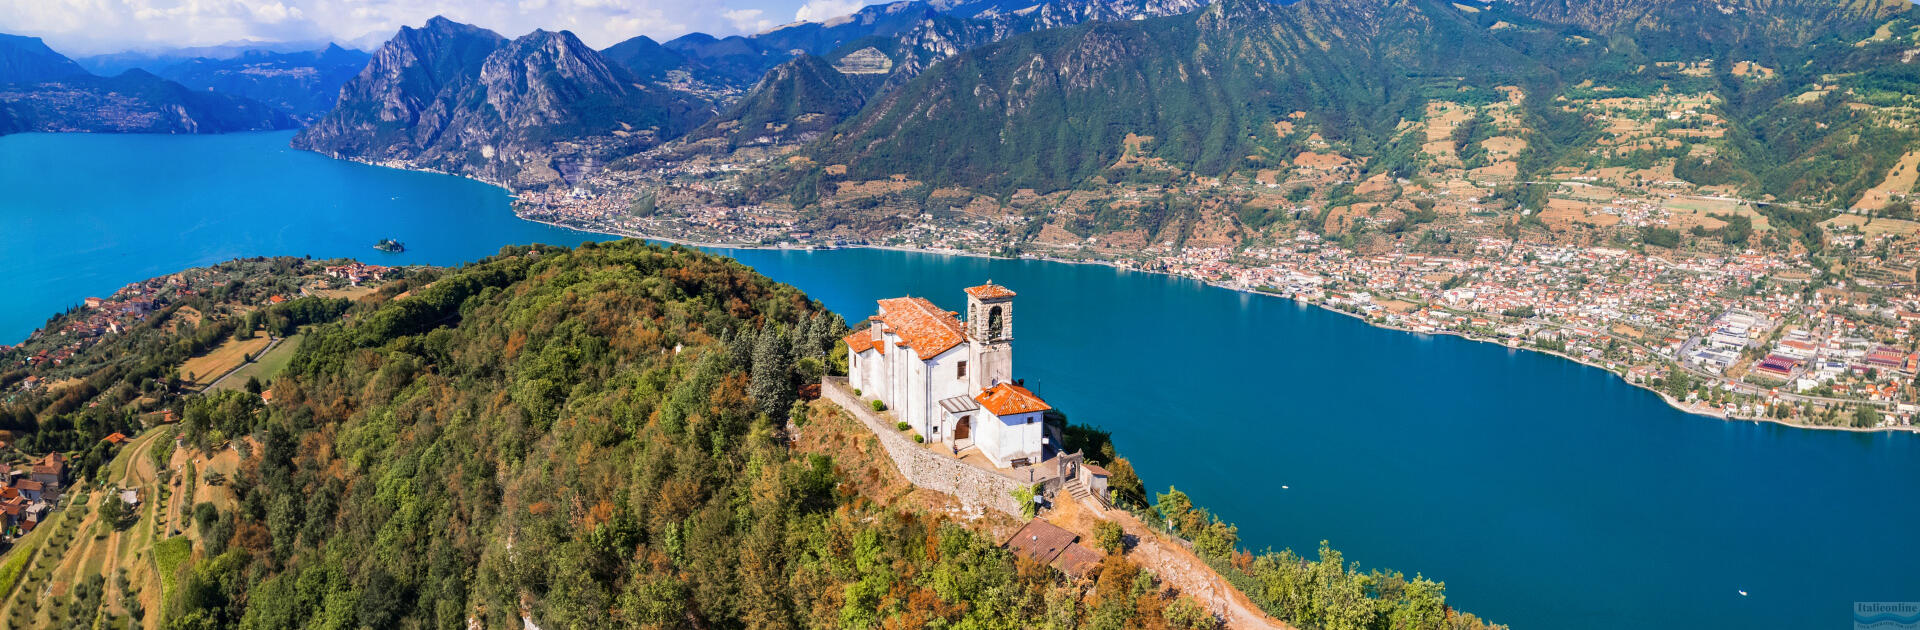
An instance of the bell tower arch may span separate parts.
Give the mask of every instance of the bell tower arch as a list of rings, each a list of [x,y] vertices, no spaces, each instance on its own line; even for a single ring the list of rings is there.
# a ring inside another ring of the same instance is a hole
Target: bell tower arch
[[[1013,299],[1017,293],[989,280],[986,284],[965,289],[967,295],[966,328],[971,351],[970,360],[977,368],[970,371],[972,388],[977,392],[998,383],[1012,381]]]

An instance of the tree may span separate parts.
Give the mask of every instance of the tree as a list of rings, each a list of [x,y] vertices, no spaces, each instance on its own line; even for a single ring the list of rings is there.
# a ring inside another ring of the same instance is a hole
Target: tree
[[[776,418],[791,405],[794,395],[792,382],[792,360],[787,350],[787,344],[780,331],[773,324],[763,327],[753,349],[750,394],[755,401],[760,412]]]
[[[1880,422],[1880,414],[1872,407],[1863,405],[1855,409],[1852,419],[1852,424],[1854,427],[1865,428],[1877,426]]]
[[[1096,524],[1093,532],[1095,541],[1098,547],[1110,554],[1119,554],[1125,551],[1124,531],[1118,523],[1104,520]]]
[[[132,523],[127,521],[128,511],[125,504],[121,501],[117,493],[109,493],[101,502],[96,511],[102,522],[115,529],[123,529]]]

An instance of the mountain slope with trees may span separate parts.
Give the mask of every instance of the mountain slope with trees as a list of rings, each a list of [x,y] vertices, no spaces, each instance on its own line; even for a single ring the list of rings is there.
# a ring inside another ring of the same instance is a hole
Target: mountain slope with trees
[[[0,34],[0,134],[30,132],[203,133],[293,128],[294,120],[274,107],[243,97],[191,89],[142,70],[130,70],[113,77],[94,76],[70,59],[50,49],[37,38]]]
[[[360,72],[372,57],[367,53],[330,44],[321,50],[281,53],[261,50],[244,52],[235,57],[225,59],[195,58],[163,68],[157,74],[193,89],[210,91],[250,98],[280,109],[299,120],[310,122],[331,110],[339,95],[341,87]]]
[[[1519,90],[1525,146],[1518,178],[1590,162],[1595,122],[1565,104],[1564,97],[1596,98],[1678,92],[1703,93],[1723,104],[1734,124],[1717,151],[1730,158],[1702,176],[1743,185],[1754,196],[1845,203],[1873,182],[1845,173],[1883,173],[1914,138],[1907,126],[1844,98],[1810,99],[1800,87],[1835,80],[1896,95],[1914,71],[1913,59],[1898,42],[1864,42],[1881,25],[1910,15],[1907,2],[1817,0],[1708,4],[1651,0],[1575,3],[1546,0],[1484,3],[1423,0],[1309,0],[1281,6],[1259,0],[1224,0],[1192,14],[1138,21],[1094,23],[1024,34],[962,54],[881,97],[805,152],[819,164],[847,164],[851,180],[901,173],[934,186],[964,186],[995,195],[1026,187],[1044,191],[1077,187],[1115,163],[1129,133],[1152,139],[1148,155],[1180,170],[1211,177],[1268,168],[1329,143],[1365,163],[1363,174],[1413,175],[1424,159],[1402,123],[1421,120],[1426,104]],[[1675,170],[1700,172],[1691,162]]]
[[[1018,558],[997,544],[1020,523],[995,514],[959,519],[950,503],[906,485],[866,427],[827,401],[804,401],[810,383],[846,368],[845,322],[795,289],[773,282],[735,261],[688,248],[630,240],[563,248],[526,245],[460,268],[395,268],[377,289],[350,298],[305,297],[273,303],[343,261],[256,258],[183,273],[212,288],[185,293],[130,329],[98,340],[62,364],[24,362],[0,374],[0,388],[31,378],[74,382],[0,401],[0,421],[24,450],[69,452],[77,484],[140,452],[118,453],[109,434],[139,435],[144,423],[175,418],[152,458],[160,480],[186,478],[122,526],[156,534],[121,552],[127,558],[166,554],[165,573],[121,583],[116,597],[50,596],[42,607],[56,620],[113,625],[123,613],[169,628],[555,628],[600,627],[785,628],[967,627],[1216,628],[1214,613],[1133,563],[1116,528],[1085,541],[1108,552],[1083,577]],[[1484,621],[1446,608],[1442,584],[1391,572],[1360,572],[1328,548],[1312,561],[1287,552],[1246,554],[1234,528],[1171,489],[1158,497],[1155,519],[1176,522],[1200,555],[1271,614],[1311,628],[1482,629]],[[300,336],[285,369],[242,388],[196,392],[180,387],[180,361],[258,328]],[[1105,431],[1066,424],[1066,445],[1107,463],[1122,504],[1145,509],[1148,495]],[[0,352],[10,361],[36,354],[41,343]],[[37,617],[16,604],[14,625]],[[78,308],[51,323],[88,316]]]

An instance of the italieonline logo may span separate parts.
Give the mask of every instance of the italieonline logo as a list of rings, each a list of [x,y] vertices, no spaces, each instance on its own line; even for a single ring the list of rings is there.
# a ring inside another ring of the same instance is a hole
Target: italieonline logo
[[[1920,630],[1920,602],[1856,602],[1854,606],[1854,630]]]

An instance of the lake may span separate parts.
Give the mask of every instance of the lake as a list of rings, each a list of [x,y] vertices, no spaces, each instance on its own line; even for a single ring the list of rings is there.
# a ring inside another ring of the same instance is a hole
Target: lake
[[[212,135],[20,134],[0,137],[0,270],[0,295],[7,296],[0,312],[0,344],[18,343],[55,313],[93,296],[106,296],[130,282],[239,257],[283,255],[356,258],[372,264],[456,264],[493,254],[503,245],[539,242],[570,245],[605,237],[519,220],[510,213],[508,195],[499,188],[458,177],[394,170],[335,160],[287,147],[293,132]],[[382,237],[403,241],[404,253],[388,254],[371,248]]]
[[[866,250],[821,251],[721,250],[781,281],[792,283],[853,320],[872,313],[877,298],[914,294],[958,311],[964,287],[991,280],[1017,290],[1015,374],[1077,421],[1107,428],[1154,492],[1173,484],[1239,527],[1244,544],[1310,550],[1324,538],[1365,567],[1386,567],[1447,582],[1450,604],[1517,628],[1836,628],[1850,625],[1852,601],[1920,601],[1920,440],[1913,435],[1813,431],[1689,416],[1600,369],[1493,345],[1377,329],[1347,317],[1276,298],[1222,290],[1188,280],[1096,266]],[[8,302],[0,321],[37,323],[53,310],[140,278],[238,255],[307,254],[402,262],[457,262],[523,242],[577,243],[588,236],[514,220],[499,191],[463,180],[344,163],[286,150],[284,133],[206,137],[34,136],[0,138],[0,170],[38,168],[31,178],[0,174],[9,198],[0,201],[0,257],[13,272],[1,287],[34,299]],[[392,260],[369,248],[382,235],[407,241],[409,252]]]

